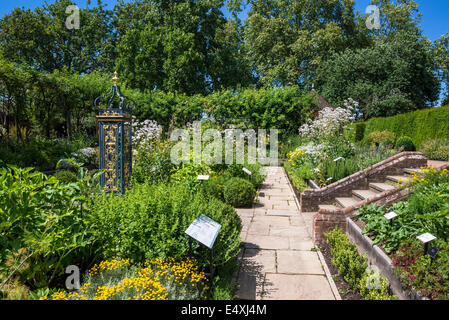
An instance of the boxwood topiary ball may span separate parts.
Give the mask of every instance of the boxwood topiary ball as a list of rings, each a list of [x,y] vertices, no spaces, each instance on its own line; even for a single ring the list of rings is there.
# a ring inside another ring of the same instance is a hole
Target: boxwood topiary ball
[[[416,151],[416,148],[411,138],[407,136],[403,136],[397,140],[396,144],[396,148],[398,149],[403,147],[403,151]]]

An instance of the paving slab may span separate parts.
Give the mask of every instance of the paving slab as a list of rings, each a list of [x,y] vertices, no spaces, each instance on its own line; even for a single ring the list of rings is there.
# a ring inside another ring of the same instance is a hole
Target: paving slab
[[[290,210],[268,209],[266,214],[268,215],[275,216],[297,216],[299,215],[299,211],[294,210]]]
[[[267,249],[275,250],[278,249],[289,249],[289,239],[285,237],[266,236],[262,235],[252,235],[248,234],[246,238],[245,245],[246,248]]]
[[[257,222],[253,223],[251,223],[248,228],[248,234],[251,235],[261,235],[268,236],[270,232],[270,227],[268,224]]]
[[[324,269],[323,269],[317,253],[310,251],[295,251],[291,250],[287,251],[278,250],[277,255],[278,273],[289,274],[320,274],[325,275]]]
[[[308,251],[315,247],[311,238],[310,237],[304,238],[306,237],[289,237],[289,241],[290,247],[291,250]]]
[[[276,274],[270,273],[265,276],[263,295],[263,300],[336,300],[325,276],[317,275],[294,275]]]
[[[289,237],[301,236],[299,235],[307,234],[307,230],[305,226],[271,226],[270,229],[270,233],[268,233],[272,236]]]
[[[286,226],[286,227],[290,226],[290,221],[289,217],[281,217],[267,216],[263,215],[265,216],[255,216],[252,221],[254,223],[262,223],[266,224],[270,226]]]

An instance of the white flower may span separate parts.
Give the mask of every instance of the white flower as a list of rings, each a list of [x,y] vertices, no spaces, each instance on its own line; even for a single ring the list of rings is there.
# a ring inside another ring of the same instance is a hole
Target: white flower
[[[143,122],[139,122],[133,115],[132,134],[132,139],[133,145],[139,146],[142,145],[147,144],[152,141],[159,139],[162,133],[162,127],[156,121],[152,120],[144,120]]]
[[[351,123],[356,119],[353,113],[355,102],[351,101],[345,104],[346,108],[338,108],[334,109],[327,107],[320,111],[318,116],[315,120],[311,120],[309,124],[305,124],[299,128],[299,135],[312,139],[319,139],[325,137],[332,136],[338,134],[340,134],[344,127]]]

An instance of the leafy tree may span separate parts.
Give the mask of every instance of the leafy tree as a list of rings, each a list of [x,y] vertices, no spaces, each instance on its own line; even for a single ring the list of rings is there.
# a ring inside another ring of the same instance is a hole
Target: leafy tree
[[[431,106],[438,99],[439,85],[438,80],[434,72],[434,62],[429,41],[416,35],[408,33],[400,33],[390,40],[381,39],[376,40],[373,47],[354,50],[348,49],[344,52],[336,54],[320,67],[319,76],[319,83],[322,87],[322,95],[337,106],[342,106],[344,100],[350,97],[358,101],[365,118],[376,116],[389,116]]]
[[[5,58],[13,62],[26,64],[41,71],[51,72],[65,68],[70,72],[87,73],[97,70],[111,70],[115,56],[114,48],[115,36],[111,22],[111,12],[106,10],[100,0],[98,2],[98,6],[92,9],[80,9],[80,28],[69,30],[66,26],[66,19],[70,16],[66,12],[66,7],[76,4],[69,0],[57,0],[53,3],[44,5],[33,10],[17,8],[0,20],[0,44]]]
[[[441,36],[438,40],[434,42],[433,51],[436,61],[441,82],[445,85],[446,91],[446,96],[443,102],[443,106],[449,103],[449,34],[444,34],[446,35]]]
[[[240,46],[240,30],[237,22],[225,19],[221,10],[224,0],[200,0],[196,1],[182,0],[171,1],[163,0],[142,0],[131,3],[122,2],[116,7],[115,24],[119,35],[118,48],[118,65],[120,73],[124,75],[130,87],[142,90],[149,89],[155,89],[167,91],[176,91],[187,94],[204,93],[210,92],[223,86],[235,88],[239,85],[247,85],[251,80],[249,68],[246,64]]]
[[[358,44],[360,37],[355,19],[354,8],[354,2],[349,0],[321,0],[317,1],[299,0],[249,0],[251,7],[245,29],[245,40],[254,70],[258,74],[263,85],[303,85],[312,84],[317,67],[333,53]]]

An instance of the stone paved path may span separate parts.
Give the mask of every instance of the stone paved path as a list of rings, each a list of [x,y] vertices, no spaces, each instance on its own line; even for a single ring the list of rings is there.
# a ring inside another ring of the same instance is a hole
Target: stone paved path
[[[267,177],[262,187],[259,191],[259,202],[252,209],[236,209],[242,220],[243,228],[241,235],[242,240],[241,265],[239,275],[238,298],[248,300],[331,300],[340,298],[333,282],[329,277],[329,272],[325,273],[327,269],[322,255],[312,250],[313,244],[310,231],[312,214],[302,214],[299,210],[286,174],[282,167],[267,167]]]

